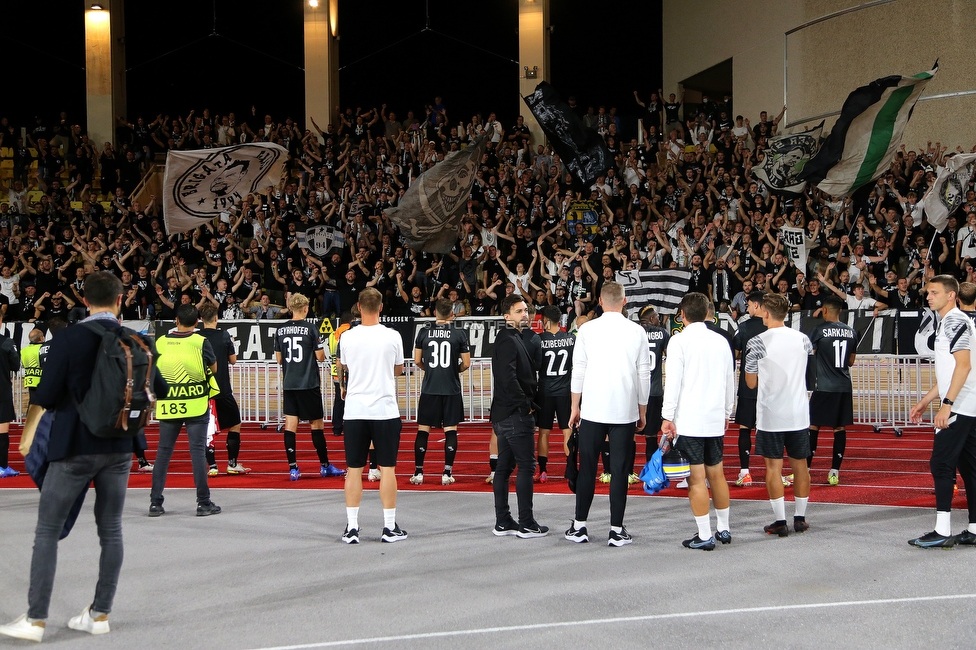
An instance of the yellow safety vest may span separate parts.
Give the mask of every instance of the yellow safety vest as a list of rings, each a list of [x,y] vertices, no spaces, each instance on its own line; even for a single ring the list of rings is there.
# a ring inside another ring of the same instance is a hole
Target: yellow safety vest
[[[21,350],[21,361],[24,373],[23,382],[24,388],[35,388],[40,384],[42,370],[40,365],[39,352],[42,344],[31,344]]]
[[[338,373],[336,361],[336,354],[340,337],[346,331],[352,327],[347,323],[339,326],[339,328],[329,335],[328,343],[330,352],[331,366],[331,372],[333,381],[338,381]]]
[[[211,381],[204,363],[202,349],[206,339],[200,334],[194,333],[188,336],[172,336],[168,334],[156,340],[157,368],[169,386],[165,397],[157,395],[156,416],[157,420],[172,420],[200,416],[207,412],[210,398],[217,393],[213,390],[217,382]]]

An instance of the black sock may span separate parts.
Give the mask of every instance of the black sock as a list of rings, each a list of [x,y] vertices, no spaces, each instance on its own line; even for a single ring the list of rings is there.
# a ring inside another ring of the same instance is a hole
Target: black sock
[[[370,449],[368,453],[369,467],[370,470],[377,469],[378,467],[376,460],[376,454],[375,449]]]
[[[422,474],[429,440],[429,431],[422,431],[418,430],[415,441],[414,452],[415,450],[415,474]]]
[[[9,467],[9,433],[0,433],[0,468],[5,468]]]
[[[818,442],[819,432],[819,428],[810,427],[809,432],[810,453],[807,459],[808,469],[812,467],[813,459],[815,455]]]
[[[750,452],[752,443],[751,438],[751,428],[740,426],[738,444],[740,464],[740,468],[748,471],[750,466]]]
[[[498,455],[490,455],[489,459],[490,471],[493,472],[496,470],[498,457],[496,456]]]
[[[445,467],[448,468],[453,466],[456,456],[458,445],[458,434],[456,430],[445,431]]]
[[[230,431],[227,435],[227,442],[228,464],[232,466],[236,466],[241,444],[240,431]]]
[[[140,467],[148,465],[149,463],[145,456],[145,451],[137,451],[136,456]]]
[[[540,455],[538,458],[539,471],[542,473],[547,472],[547,467],[548,457]]]
[[[321,465],[325,466],[330,465],[324,432],[322,429],[313,429],[311,432],[311,438],[319,459]]]
[[[846,429],[837,429],[834,433],[834,439],[832,453],[832,468],[839,471],[846,449]]]
[[[216,467],[215,450],[213,446],[206,446],[205,451],[206,461],[210,467]]]
[[[297,467],[296,440],[296,432],[284,431],[284,444],[288,463],[292,467]]]

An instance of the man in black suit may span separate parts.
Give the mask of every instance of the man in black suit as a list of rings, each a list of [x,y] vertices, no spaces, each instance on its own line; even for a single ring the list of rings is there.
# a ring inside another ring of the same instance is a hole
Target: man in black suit
[[[100,635],[109,631],[108,621],[123,560],[123,548],[121,520],[130,468],[133,443],[132,438],[102,438],[94,436],[80,419],[76,404],[82,400],[89,389],[101,340],[100,336],[83,327],[68,327],[53,339],[45,365],[45,374],[35,393],[34,403],[55,412],[48,450],[49,465],[41,491],[31,567],[28,612],[9,625],[0,626],[0,634],[41,642],[47,617],[56,568],[58,540],[70,510],[80,494],[93,481],[96,495],[95,516],[101,548],[98,579],[93,602],[69,622],[69,628]],[[110,272],[96,272],[86,278],[84,300],[91,312],[89,319],[110,330],[121,327],[117,319],[121,308],[123,289],[121,281]],[[154,391],[165,395],[166,385],[154,372]]]

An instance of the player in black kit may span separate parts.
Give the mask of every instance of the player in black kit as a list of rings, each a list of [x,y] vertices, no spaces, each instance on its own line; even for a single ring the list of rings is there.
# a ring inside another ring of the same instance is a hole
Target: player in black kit
[[[288,306],[292,313],[292,320],[286,325],[279,327],[275,335],[274,349],[278,363],[282,366],[283,411],[285,416],[284,442],[290,470],[290,480],[297,481],[301,475],[297,462],[296,447],[296,434],[299,422],[305,420],[310,422],[312,440],[321,464],[320,475],[324,477],[344,476],[345,472],[329,462],[324,433],[324,412],[320,385],[319,362],[325,361],[325,352],[317,330],[306,320],[309,304],[308,298],[296,292],[288,299]]]
[[[653,306],[647,305],[639,311],[639,322],[646,332],[648,341],[650,361],[651,379],[650,391],[646,409],[646,425],[641,433],[645,436],[645,461],[650,459],[658,445],[657,438],[662,426],[663,388],[663,374],[664,358],[670,338],[668,331],[660,326],[660,318]]]
[[[740,487],[748,487],[752,485],[752,478],[750,473],[751,431],[755,428],[758,390],[749,388],[745,382],[745,372],[740,371],[735,418],[735,422],[739,427],[738,445],[740,462],[740,471],[735,484]],[[762,306],[763,292],[755,291],[747,296],[747,308],[750,318],[741,322],[734,337],[733,346],[740,363],[744,363],[746,347],[750,339],[768,329],[759,315]]]
[[[418,431],[415,443],[415,474],[409,481],[417,486],[423,484],[423,467],[431,428],[443,426],[445,433],[445,464],[441,485],[453,484],[452,468],[458,445],[457,425],[463,420],[463,403],[461,393],[460,374],[470,366],[470,353],[466,330],[452,324],[454,317],[451,299],[439,298],[435,305],[435,323],[427,325],[419,332],[415,343],[414,360],[416,365],[425,371],[417,411]]]
[[[539,431],[538,444],[539,481],[544,484],[547,480],[547,468],[549,445],[549,437],[554,417],[563,433],[563,450],[569,456],[568,442],[570,437],[569,418],[572,404],[571,389],[572,359],[576,336],[559,329],[561,313],[557,307],[550,305],[542,310],[544,332],[541,335],[542,365],[539,374],[540,385],[539,396],[540,409],[538,420]]]
[[[823,313],[824,323],[814,329],[810,336],[816,360],[816,386],[810,401],[810,454],[807,467],[811,465],[816,449],[819,431],[822,426],[833,427],[834,433],[831,469],[828,475],[828,484],[839,485],[839,471],[846,447],[846,426],[853,423],[852,381],[849,367],[854,364],[857,341],[857,335],[854,329],[839,320],[839,315],[844,306],[838,299],[830,298],[824,302]]]

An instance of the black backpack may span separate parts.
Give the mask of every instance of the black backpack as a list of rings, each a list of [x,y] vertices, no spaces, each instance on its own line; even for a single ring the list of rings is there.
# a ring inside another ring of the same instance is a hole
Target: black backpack
[[[136,331],[124,327],[108,329],[95,322],[79,323],[90,331],[98,334],[101,340],[89,390],[77,406],[80,419],[95,436],[105,438],[135,437],[146,424],[155,401],[151,386],[154,354]]]

